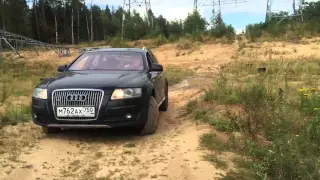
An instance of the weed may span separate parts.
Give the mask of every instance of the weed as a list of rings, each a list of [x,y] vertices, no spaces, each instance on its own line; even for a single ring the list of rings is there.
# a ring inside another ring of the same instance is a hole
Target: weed
[[[205,102],[211,102],[216,101],[229,104],[235,104],[239,102],[240,102],[237,92],[233,86],[233,85],[228,83],[226,77],[222,74],[220,74],[217,80],[213,83],[212,88],[206,90],[204,97],[203,97]]]
[[[310,58],[303,61],[271,61],[268,65],[268,72],[245,78],[237,78],[238,82],[233,84],[233,77],[242,74],[246,75],[252,73],[250,69],[243,65],[229,65],[229,70],[223,69],[220,76],[215,81],[213,87],[206,91],[203,100],[207,103],[241,104],[242,113],[235,116],[237,117],[213,118],[208,115],[208,111],[198,111],[197,118],[204,119],[208,117],[210,123],[215,126],[218,130],[226,132],[240,131],[243,136],[239,139],[234,136],[230,137],[227,142],[223,142],[217,138],[216,134],[211,133],[203,135],[200,140],[202,146],[211,150],[222,151],[231,151],[239,154],[243,156],[242,162],[237,162],[239,169],[228,173],[223,179],[320,179],[319,167],[320,145],[320,98],[316,88],[302,88],[296,91],[296,87],[291,87],[290,81],[301,81],[307,84],[312,74],[312,79],[318,77],[317,73],[319,66],[314,59]],[[210,161],[215,161],[215,157],[211,157]]]
[[[234,120],[226,119],[214,119],[210,121],[210,124],[214,126],[218,131],[227,132],[234,132],[239,130],[240,129],[238,125]]]
[[[90,179],[95,178],[95,174],[98,170],[99,171],[100,168],[98,163],[92,163],[90,164],[89,164],[88,168],[84,169],[82,176],[80,179]]]
[[[217,155],[210,154],[212,155],[206,155],[205,154],[204,159],[214,164],[217,168],[221,168],[224,169],[228,167],[227,163],[219,159]]]
[[[196,100],[190,100],[187,105],[186,108],[187,113],[189,114],[193,112],[196,108],[198,104],[198,101]]]
[[[180,42],[180,43],[176,45],[177,49],[182,50],[187,50],[193,48],[193,44],[190,42]]]
[[[125,144],[124,147],[131,148],[133,148],[137,146],[133,143],[127,143],[129,144]]]
[[[208,110],[204,109],[197,109],[195,112],[195,119],[198,120],[199,120],[203,122],[209,122],[209,114]]]
[[[208,134],[203,134],[200,139],[200,142],[201,146],[202,146],[208,149],[212,150],[221,151],[219,152],[226,150],[226,145],[224,143],[217,139],[216,134],[214,133],[206,133]]]
[[[31,114],[31,107],[29,106],[20,106],[15,107],[13,106],[11,107],[6,109],[4,114],[0,114],[0,124],[4,124],[15,125],[20,122],[25,122],[29,120],[30,120]]]
[[[179,68],[177,67],[168,67],[166,70],[166,77],[167,75],[169,85],[174,85],[180,83],[182,80],[187,78],[193,75],[193,72],[191,70]]]

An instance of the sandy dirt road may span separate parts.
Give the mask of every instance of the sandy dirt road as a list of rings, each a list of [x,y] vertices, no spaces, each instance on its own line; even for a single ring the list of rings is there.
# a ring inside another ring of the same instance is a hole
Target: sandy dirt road
[[[160,114],[160,123],[158,131],[154,135],[146,136],[138,136],[133,134],[130,129],[100,130],[81,130],[65,131],[61,133],[48,136],[44,136],[36,143],[23,149],[21,153],[12,161],[3,158],[0,169],[0,179],[7,180],[32,180],[37,179],[41,180],[66,179],[118,179],[122,180],[133,179],[139,180],[150,179],[177,180],[209,180],[214,179],[224,172],[216,168],[211,164],[203,159],[204,151],[199,148],[199,136],[204,133],[211,130],[206,126],[197,126],[184,115],[184,107],[191,98],[197,98],[201,93],[201,88],[209,84],[210,79],[200,79],[200,75],[196,75],[194,79],[190,79],[169,88],[169,111]],[[215,70],[221,62],[214,59],[230,59],[220,52],[217,54],[211,54],[213,47],[205,47],[184,58],[175,56],[175,52],[170,48],[165,46],[155,50],[161,62],[166,65],[183,63],[182,67],[192,64],[199,67],[197,68],[204,76],[206,72]],[[207,56],[204,58],[203,53]],[[232,52],[233,48],[229,48]],[[232,56],[231,52],[228,56]]]
[[[182,116],[183,112],[182,106],[193,96],[199,93],[199,89],[186,89],[179,87],[179,90],[170,91],[170,111],[161,114],[161,124],[156,134],[142,137],[134,135],[130,130],[121,129],[122,133],[117,130],[86,130],[66,131],[59,134],[44,137],[31,148],[25,149],[21,154],[17,162],[11,162],[12,169],[10,173],[2,177],[2,179],[13,180],[26,180],[41,179],[45,180],[56,179],[93,179],[97,178],[106,179],[167,179],[200,180],[213,179],[219,175],[215,173],[223,173],[208,162],[202,159],[203,153],[198,144],[199,136],[203,133],[210,130],[203,126],[196,126]]]

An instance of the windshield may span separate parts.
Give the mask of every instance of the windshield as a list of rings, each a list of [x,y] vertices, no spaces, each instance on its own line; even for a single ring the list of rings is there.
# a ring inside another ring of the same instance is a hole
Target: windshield
[[[108,52],[104,51],[106,52],[93,52],[85,53],[81,56],[70,66],[68,70],[74,71],[95,70],[114,70],[135,71],[139,71],[144,69],[143,60],[143,54],[139,52]]]

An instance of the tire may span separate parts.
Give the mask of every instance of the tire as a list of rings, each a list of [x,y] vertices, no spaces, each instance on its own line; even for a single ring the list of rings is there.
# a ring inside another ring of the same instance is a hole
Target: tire
[[[160,111],[167,111],[168,109],[168,104],[169,106],[168,101],[168,97],[169,99],[168,92],[168,85],[166,85],[166,89],[165,100],[164,101],[159,108]]]
[[[43,132],[48,135],[51,134],[53,134],[61,132],[61,129],[59,128],[46,127],[42,127]]]
[[[149,102],[149,106],[148,111],[147,120],[145,124],[140,133],[140,135],[149,135],[155,133],[158,127],[159,123],[159,111],[157,103],[154,97],[151,97]]]

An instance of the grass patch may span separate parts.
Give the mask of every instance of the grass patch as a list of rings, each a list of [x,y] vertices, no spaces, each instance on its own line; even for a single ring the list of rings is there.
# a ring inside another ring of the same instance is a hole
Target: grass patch
[[[228,167],[228,164],[225,162],[219,159],[220,158],[216,155],[206,155],[205,154],[204,159],[212,163],[218,168],[224,169]]]
[[[233,120],[229,119],[214,119],[210,121],[210,124],[214,126],[218,131],[225,132],[232,132],[239,131],[240,129],[239,125]]]
[[[193,112],[196,108],[198,104],[198,101],[196,100],[191,100],[187,103],[186,110],[188,114],[189,114]]]
[[[0,58],[0,126],[9,125],[15,125],[20,122],[25,122],[31,119],[31,98],[26,98],[31,96],[34,88],[41,80],[41,78],[50,77],[54,76],[56,72],[57,65],[52,64],[49,62],[41,61],[35,61],[31,62],[24,59],[15,60],[17,59]]]
[[[31,107],[29,106],[24,106],[18,107],[12,106],[6,109],[4,113],[0,114],[0,125],[15,125],[19,123],[20,122],[25,122],[29,120],[30,120],[31,114]]]
[[[167,75],[169,85],[174,85],[179,83],[183,80],[193,75],[193,72],[191,70],[179,68],[180,67],[171,67],[173,66],[166,68],[166,77]]]
[[[201,146],[206,148],[210,150],[223,151],[225,151],[227,148],[226,144],[221,141],[222,140],[217,139],[217,137],[215,133],[206,133],[208,134],[203,134],[200,139],[200,144]]]
[[[128,143],[123,146],[127,148],[133,148],[137,146],[133,143]]]
[[[217,152],[233,152],[242,156],[242,160],[236,162],[238,169],[230,172],[221,179],[320,179],[319,163],[320,159],[320,90],[310,79],[319,79],[320,73],[318,73],[319,65],[314,59],[303,59],[303,61],[298,60],[290,61],[270,61],[266,66],[267,71],[263,73],[259,73],[256,67],[261,67],[261,65],[255,64],[249,65],[245,62],[232,64],[228,64],[228,68],[222,70],[220,75],[214,81],[213,86],[206,91],[200,102],[198,101],[196,107],[194,102],[190,101],[186,108],[195,115],[195,119],[200,119],[211,124],[219,131],[228,132],[230,137],[226,140],[214,133],[204,134],[200,139],[201,146]],[[216,105],[222,105],[231,110],[235,108],[234,104],[238,107],[240,112],[232,116],[213,116],[209,113],[216,110],[210,110],[205,107],[216,107]],[[229,133],[237,131],[243,136],[235,137]],[[216,162],[217,158],[209,155],[207,159],[212,162]],[[301,82],[297,86],[295,82]]]

